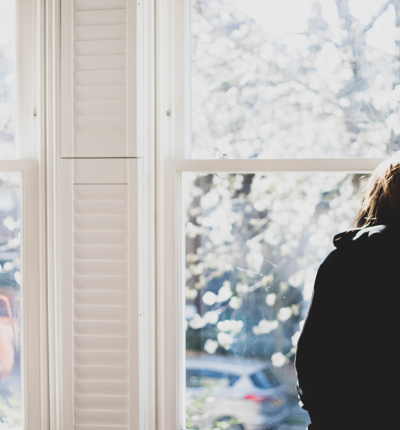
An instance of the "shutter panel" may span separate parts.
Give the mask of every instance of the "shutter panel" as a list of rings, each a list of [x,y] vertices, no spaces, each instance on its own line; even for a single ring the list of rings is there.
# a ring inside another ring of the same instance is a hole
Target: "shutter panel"
[[[143,312],[139,292],[139,252],[141,195],[142,181],[140,152],[138,148],[137,115],[137,2],[132,0],[61,0],[61,217],[62,239],[61,298],[60,309],[62,314],[61,347],[61,412],[63,429],[88,430],[123,430],[143,428],[143,377],[139,373],[143,352],[140,316]]]
[[[141,305],[138,292],[139,275],[138,252],[140,196],[141,159],[69,159],[62,160],[63,202],[62,220],[63,234],[62,246],[63,250],[62,279],[63,342],[62,358],[63,380],[63,400],[64,428],[73,428],[77,430],[119,430],[138,429],[140,417],[139,342]]]
[[[61,157],[140,157],[137,143],[136,92],[137,94],[136,69],[137,43],[136,2],[131,0],[62,0],[62,16],[61,95]]]

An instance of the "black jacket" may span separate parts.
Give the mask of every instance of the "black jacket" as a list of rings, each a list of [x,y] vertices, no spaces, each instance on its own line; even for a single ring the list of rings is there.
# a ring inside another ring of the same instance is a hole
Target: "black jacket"
[[[307,317],[299,340],[295,364],[297,373],[299,398],[310,415],[313,430],[375,429],[400,429],[399,347],[400,343],[400,227],[393,225],[378,225],[373,227],[351,230],[335,236],[334,241],[336,249],[330,253],[320,267],[316,278],[313,296]]]

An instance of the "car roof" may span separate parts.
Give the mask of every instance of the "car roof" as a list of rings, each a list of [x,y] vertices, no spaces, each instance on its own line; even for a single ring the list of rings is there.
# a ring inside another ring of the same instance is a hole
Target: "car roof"
[[[212,370],[237,374],[250,374],[270,367],[268,363],[264,361],[242,358],[226,356],[199,356],[199,357],[186,358],[186,368],[189,369],[199,368],[203,369]]]

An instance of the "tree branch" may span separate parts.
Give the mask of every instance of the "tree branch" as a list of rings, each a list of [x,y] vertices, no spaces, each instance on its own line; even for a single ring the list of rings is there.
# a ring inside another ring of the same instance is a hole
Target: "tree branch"
[[[392,5],[392,0],[388,0],[381,8],[377,13],[372,19],[370,23],[363,28],[361,32],[365,34],[365,33],[371,29],[377,20],[386,10],[391,3]]]

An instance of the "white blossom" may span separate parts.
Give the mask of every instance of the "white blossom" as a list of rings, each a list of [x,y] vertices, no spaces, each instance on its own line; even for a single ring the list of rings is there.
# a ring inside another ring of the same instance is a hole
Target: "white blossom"
[[[204,350],[209,354],[214,354],[218,348],[219,342],[211,339],[207,339],[207,340],[204,345]]]
[[[273,366],[276,367],[282,367],[287,362],[287,358],[280,352],[275,352],[271,357],[271,361]]]

